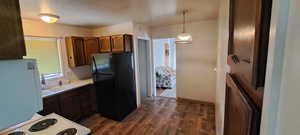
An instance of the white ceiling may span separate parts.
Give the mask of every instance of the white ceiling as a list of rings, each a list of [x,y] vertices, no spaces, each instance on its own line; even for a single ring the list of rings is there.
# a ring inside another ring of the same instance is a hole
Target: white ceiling
[[[219,4],[219,0],[20,0],[21,12],[23,18],[30,19],[39,19],[39,13],[52,13],[60,16],[59,23],[72,25],[76,25],[89,27],[102,26],[122,23],[124,22],[133,21],[139,23],[147,24],[153,26],[175,24],[182,23],[182,16],[178,12],[184,9],[189,9],[190,11],[187,19],[190,21],[196,21],[203,20],[216,19],[218,15]]]

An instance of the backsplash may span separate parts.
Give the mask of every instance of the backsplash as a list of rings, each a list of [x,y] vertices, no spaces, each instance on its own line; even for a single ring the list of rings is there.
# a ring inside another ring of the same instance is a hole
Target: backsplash
[[[89,66],[81,66],[83,67],[71,68],[67,69],[69,70],[64,70],[64,76],[59,78],[49,79],[46,80],[46,89],[51,88],[58,86],[59,86],[59,81],[62,81],[63,84],[67,84],[80,80],[90,79],[91,77],[91,67]]]

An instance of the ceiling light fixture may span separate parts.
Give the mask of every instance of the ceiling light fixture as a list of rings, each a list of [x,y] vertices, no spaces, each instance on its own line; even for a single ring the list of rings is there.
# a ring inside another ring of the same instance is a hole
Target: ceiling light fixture
[[[40,19],[45,22],[48,23],[55,23],[59,20],[59,16],[52,14],[45,13],[41,13],[40,15]]]
[[[178,34],[178,35],[175,42],[177,44],[191,44],[192,42],[192,38],[191,34],[186,32],[186,25],[185,27],[186,23],[186,12],[187,14],[188,10],[183,10],[183,29],[182,33]]]

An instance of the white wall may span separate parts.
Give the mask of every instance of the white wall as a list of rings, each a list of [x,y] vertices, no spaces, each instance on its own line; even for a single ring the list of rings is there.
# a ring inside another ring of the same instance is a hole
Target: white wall
[[[268,57],[268,63],[265,93],[263,111],[261,130],[261,135],[298,135],[299,133],[300,122],[298,118],[300,112],[299,103],[300,87],[299,83],[300,77],[300,71],[299,73],[300,66],[299,62],[300,54],[299,38],[300,34],[300,29],[298,26],[300,23],[300,14],[299,16],[300,0],[273,0],[273,9],[271,25],[270,48],[271,52]]]
[[[64,77],[55,79],[47,80],[47,83],[49,87],[57,86],[58,85],[58,81],[61,80],[65,82],[74,81],[87,78],[91,76],[90,71],[90,66],[84,66],[76,68],[69,68],[64,37],[69,36],[90,36],[92,32],[91,29],[60,24],[50,24],[39,21],[32,20],[22,19],[24,35],[27,36],[48,37],[55,37],[60,39],[61,41],[60,43],[61,47],[60,49],[62,57],[62,66],[64,74]]]
[[[119,34],[133,34],[134,32],[134,28],[132,27],[134,27],[132,22],[127,22],[119,24],[103,27],[94,28],[92,31],[93,35],[96,36],[109,36]]]
[[[216,102],[215,106],[216,124],[216,134],[219,135],[223,135],[224,124],[225,104],[225,95],[226,81],[227,61],[228,44],[229,34],[229,0],[222,0],[221,2],[220,0],[219,19],[218,40],[217,67],[217,73],[216,94]]]
[[[216,20],[205,21],[195,22],[187,25],[187,31],[191,33],[193,37],[193,45],[176,45],[177,67],[177,97],[182,98],[204,101],[211,102],[215,102],[216,76],[214,69],[216,67],[217,51],[217,28],[218,28]],[[168,25],[170,26],[155,27],[151,29],[152,37],[153,39],[158,38],[173,38],[177,36],[177,34],[181,32],[181,25]]]
[[[163,66],[167,66],[166,63],[166,59],[169,59],[169,66],[176,70],[176,48],[175,39],[173,38],[165,38],[163,39],[153,39],[154,58],[154,60],[155,67]],[[165,45],[168,44],[170,48],[169,49],[169,57],[166,57],[165,50]]]
[[[168,39],[157,39],[153,40],[153,47],[154,55],[154,59],[155,69],[156,67],[165,66],[165,44],[168,43]]]

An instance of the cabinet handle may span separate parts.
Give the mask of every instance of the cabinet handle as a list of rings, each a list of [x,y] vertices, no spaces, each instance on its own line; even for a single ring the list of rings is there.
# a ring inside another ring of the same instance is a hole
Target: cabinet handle
[[[231,56],[234,63],[237,64],[240,62],[238,56],[237,55],[233,55]]]
[[[251,64],[249,63],[251,63],[250,59],[242,59],[243,62]]]

